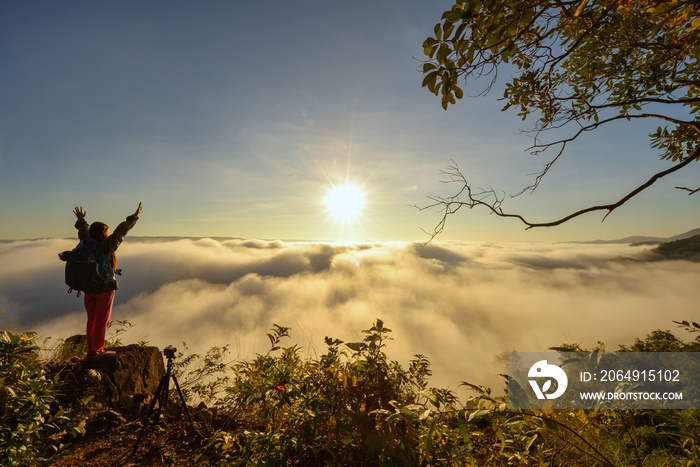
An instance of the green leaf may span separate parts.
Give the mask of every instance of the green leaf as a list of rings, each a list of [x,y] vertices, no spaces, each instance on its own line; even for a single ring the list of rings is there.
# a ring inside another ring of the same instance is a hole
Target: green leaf
[[[421,87],[425,87],[427,85],[431,83],[434,83],[438,75],[438,71],[437,70],[429,73],[425,76],[421,85]]]
[[[450,48],[447,44],[443,43],[442,43],[439,48],[437,53],[436,58],[438,62],[443,63],[448,55],[452,52]]]
[[[434,433],[437,421],[437,418],[433,418],[426,436],[426,439],[425,454],[427,458],[430,454],[432,450],[433,444],[433,433]]]
[[[467,420],[469,423],[475,422],[485,417],[485,416],[489,414],[489,410],[484,409],[480,409],[475,411],[470,414]]]
[[[429,56],[432,58],[435,54],[438,48],[438,46],[439,45],[435,44],[431,46],[427,54],[425,54]]]
[[[366,349],[367,347],[368,346],[364,343],[360,342],[353,342],[349,343],[345,343],[346,346],[352,350],[356,352],[359,352]]]
[[[462,14],[460,11],[456,11],[452,10],[446,17],[447,22],[455,23],[461,20],[462,18]]]
[[[466,28],[468,27],[468,23],[464,22],[462,22],[457,28],[454,34],[454,40],[458,40],[462,39],[462,37]]]
[[[444,25],[444,32],[443,36],[444,40],[449,40],[453,31],[454,31],[454,24],[446,22]]]
[[[476,49],[469,47],[467,50],[466,55],[466,59],[468,63],[472,63],[474,61],[474,57],[476,52]]]
[[[525,445],[525,451],[528,452],[530,451],[532,445],[535,441],[537,439],[538,435],[536,432],[527,442]]]

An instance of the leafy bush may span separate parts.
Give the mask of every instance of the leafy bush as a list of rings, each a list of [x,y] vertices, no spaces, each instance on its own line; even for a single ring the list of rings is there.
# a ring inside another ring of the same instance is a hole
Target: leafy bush
[[[697,465],[700,442],[700,414],[694,410],[512,410],[507,405],[509,394],[494,396],[489,388],[463,383],[475,393],[461,403],[451,390],[429,387],[430,361],[418,354],[405,368],[384,353],[391,331],[378,319],[359,342],[346,342],[326,337],[327,352],[316,358],[304,358],[299,346],[282,347],[281,342],[288,337],[289,328],[276,325],[269,334],[270,351],[245,362],[226,363],[227,347],[215,347],[203,356],[180,354],[175,367],[189,403],[195,398],[216,404],[209,414],[204,441],[188,451],[193,461],[205,465],[472,465],[517,466],[552,465],[581,466],[686,466]],[[15,335],[5,331],[0,336],[0,466],[40,464],[53,450],[49,436],[64,431],[77,433],[75,416],[59,407],[55,397],[56,383],[46,378],[31,334]],[[624,351],[695,351],[699,339],[686,344],[667,331],[655,331]],[[577,345],[565,345],[551,350],[589,352],[605,352],[602,344],[593,351],[581,350]],[[676,323],[692,332],[700,332],[700,325],[685,321]],[[230,368],[236,373],[230,378],[225,374]]]
[[[4,459],[3,465],[11,466],[20,465],[43,458],[46,454],[59,447],[46,443],[48,436],[67,429],[75,435],[79,432],[69,413],[60,408],[52,410],[52,405],[55,405],[54,381],[47,379],[37,353],[39,349],[34,342],[32,334],[17,335],[4,330],[0,335],[0,459]]]
[[[397,362],[389,361],[383,350],[390,331],[378,319],[363,341],[345,344],[337,339],[326,338],[327,352],[316,360],[303,360],[298,346],[280,348],[280,339],[288,336],[288,328],[276,326],[270,335],[271,347],[267,354],[234,365],[235,378],[219,405],[236,418],[247,420],[249,429],[232,433],[220,433],[217,446],[232,459],[246,459],[251,462],[282,465],[286,463],[354,465],[377,462],[392,464],[410,463],[418,457],[416,427],[394,418],[389,424],[387,414],[413,403],[426,385],[426,377],[430,375],[428,361],[419,356],[406,371]]]
[[[664,459],[665,465],[683,465],[697,461],[698,432],[700,420],[696,411],[599,410],[512,410],[507,407],[507,396],[493,396],[489,388],[462,383],[476,393],[462,404],[450,390],[428,387],[427,379],[431,374],[429,361],[419,354],[406,368],[388,359],[384,351],[391,331],[378,319],[361,342],[348,342],[326,337],[327,352],[316,359],[304,359],[298,346],[283,347],[279,344],[288,334],[289,328],[276,325],[269,335],[271,346],[267,354],[234,365],[235,377],[217,406],[238,423],[235,429],[217,431],[209,442],[208,451],[227,465],[556,465],[578,466],[599,465],[651,465],[645,459]]]
[[[230,380],[227,375],[230,364],[227,359],[229,352],[229,345],[211,347],[204,355],[196,354],[186,354],[180,350],[173,362],[173,373],[177,378],[184,397],[189,405],[198,402],[208,404],[215,402]],[[175,389],[171,389],[171,396],[179,397]],[[186,343],[182,342],[184,349],[188,350]]]
[[[384,351],[390,330],[378,319],[361,342],[344,342],[326,337],[327,352],[314,360],[301,358],[298,346],[280,348],[280,340],[288,335],[288,328],[277,326],[270,335],[271,347],[267,354],[235,365],[236,378],[219,405],[234,418],[247,420],[247,429],[220,433],[211,442],[231,463],[291,465],[448,465],[469,463],[499,465],[537,451],[538,431],[547,425],[543,418],[532,417],[526,420],[520,412],[506,412],[506,398],[493,398],[487,388],[472,386],[479,394],[462,407],[457,407],[458,401],[452,391],[427,387],[427,379],[431,374],[429,360],[418,354],[405,370],[399,363],[389,360]]]

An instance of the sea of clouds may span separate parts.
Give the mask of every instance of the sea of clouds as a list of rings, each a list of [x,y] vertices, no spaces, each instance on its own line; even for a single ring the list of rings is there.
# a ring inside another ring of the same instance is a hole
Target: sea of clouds
[[[683,261],[644,261],[647,246],[513,243],[434,243],[424,247],[409,243],[289,243],[281,241],[192,239],[127,239],[118,252],[119,267],[124,270],[116,296],[112,320],[127,320],[135,326],[119,337],[126,343],[144,341],[162,348],[171,344],[181,349],[184,341],[191,352],[203,352],[212,346],[230,344],[232,360],[267,352],[270,344],[266,334],[274,324],[291,327],[290,336],[282,345],[299,344],[307,355],[316,356],[325,352],[324,336],[359,342],[378,317],[393,331],[387,354],[405,365],[415,354],[425,355],[433,365],[432,385],[456,389],[461,381],[503,387],[499,373],[505,373],[504,351],[540,351],[568,342],[590,348],[602,340],[610,351],[656,329],[669,329],[685,340],[692,338],[671,321],[698,317],[700,264]],[[84,331],[85,315],[82,300],[67,294],[59,252],[73,248],[77,240],[43,239],[0,243],[0,327],[16,331],[33,330],[53,342]]]

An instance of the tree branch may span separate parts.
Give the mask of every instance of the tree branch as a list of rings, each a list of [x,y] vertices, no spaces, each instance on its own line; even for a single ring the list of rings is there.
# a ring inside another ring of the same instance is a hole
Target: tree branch
[[[448,177],[447,183],[457,182],[463,185],[457,194],[448,198],[428,197],[435,202],[425,207],[413,206],[420,210],[430,209],[442,205],[443,216],[431,234],[425,231],[431,237],[420,245],[425,246],[443,231],[447,218],[463,207],[471,209],[477,206],[484,206],[494,214],[500,217],[517,219],[527,226],[526,230],[536,227],[551,227],[559,225],[584,214],[596,211],[607,211],[601,222],[605,220],[610,213],[653,184],[658,180],[685,167],[694,161],[700,158],[700,146],[697,146],[690,155],[674,166],[664,171],[656,173],[646,182],[636,188],[616,202],[608,204],[588,207],[556,220],[548,222],[533,222],[526,220],[522,215],[503,212],[501,206],[504,196],[499,197],[493,188],[477,192],[473,192],[471,187],[455,163],[442,173]],[[687,188],[675,187],[693,192],[700,191],[700,189],[694,191]],[[466,194],[466,200],[460,199],[462,194]]]
[[[691,189],[686,187],[674,187],[677,189],[689,191],[689,193],[687,194],[691,195],[699,191],[700,191],[700,188],[695,189]]]
[[[587,125],[581,125],[579,121],[574,117],[568,120],[564,123],[558,126],[552,128],[560,128],[569,123],[578,122],[580,126],[579,130],[571,137],[548,143],[541,144],[537,143],[529,147],[528,150],[535,150],[531,153],[536,154],[542,153],[550,147],[560,144],[565,144],[573,141],[579,137],[582,133],[594,130],[601,126],[611,122],[624,119],[627,120],[645,118],[655,118],[679,125],[686,125],[691,127],[700,133],[700,121],[683,121],[668,116],[657,114],[626,114],[613,116]],[[541,128],[536,130],[537,134],[541,133],[549,129],[549,128]],[[552,162],[553,162],[559,157],[557,156]]]

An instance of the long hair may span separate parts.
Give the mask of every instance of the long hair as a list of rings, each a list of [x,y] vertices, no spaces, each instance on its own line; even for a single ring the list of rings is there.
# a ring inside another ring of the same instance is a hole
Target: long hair
[[[100,242],[106,239],[107,237],[108,226],[101,222],[93,222],[89,227],[88,232],[90,237]],[[112,253],[111,257],[112,267],[116,269],[117,261],[115,253]]]
[[[89,227],[88,232],[90,237],[93,238],[99,242],[107,238],[106,231],[108,230],[108,226],[101,222],[93,222]]]

